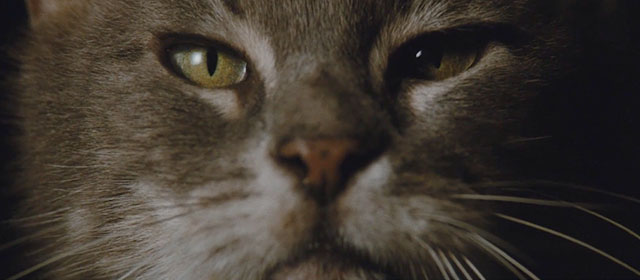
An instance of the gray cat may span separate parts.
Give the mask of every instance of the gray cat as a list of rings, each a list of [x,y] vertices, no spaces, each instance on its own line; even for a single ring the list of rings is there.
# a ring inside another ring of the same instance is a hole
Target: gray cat
[[[23,247],[8,278],[23,279],[534,279],[559,277],[640,278],[640,237],[638,233],[638,146],[632,132],[636,129],[634,74],[638,74],[625,10],[633,4],[618,1],[450,0],[369,1],[365,0],[235,0],[28,0],[30,27],[25,40],[15,48],[21,67],[12,85],[21,131],[18,142],[20,172],[14,186],[22,196],[20,211],[11,221],[22,237],[9,245]]]

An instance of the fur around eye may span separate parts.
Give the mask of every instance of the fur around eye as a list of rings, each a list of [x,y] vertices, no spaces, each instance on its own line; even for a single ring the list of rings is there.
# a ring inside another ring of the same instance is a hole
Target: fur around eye
[[[207,88],[222,88],[234,85],[241,82],[245,79],[247,70],[247,63],[235,55],[229,52],[212,48],[208,48],[196,46],[182,45],[169,49],[169,60],[174,71],[197,85]]]
[[[454,27],[445,30],[423,33],[404,42],[392,51],[388,59],[385,75],[385,82],[392,92],[406,80],[439,81],[454,77],[470,69],[481,60],[487,46],[493,42],[510,47],[516,47],[529,39],[523,31],[509,24],[493,23],[478,23]]]

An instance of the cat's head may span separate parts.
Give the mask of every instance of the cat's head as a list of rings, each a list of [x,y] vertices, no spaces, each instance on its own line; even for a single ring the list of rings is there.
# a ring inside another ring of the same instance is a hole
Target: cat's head
[[[572,219],[594,218],[586,204],[595,196],[578,185],[599,180],[606,175],[588,172],[612,169],[598,148],[607,126],[595,104],[616,98],[615,94],[595,98],[592,67],[599,62],[585,46],[589,35],[578,28],[585,18],[604,15],[591,12],[609,7],[610,2],[572,1],[312,1],[136,0],[91,1],[33,0],[28,2],[32,29],[21,56],[19,115],[23,118],[24,171],[20,184],[27,191],[26,212],[45,219],[38,241],[46,250],[38,252],[43,262],[60,256],[56,265],[43,269],[55,277],[170,279],[397,279],[510,277],[533,278],[538,274],[555,275],[534,269],[541,259],[523,257],[523,242],[542,244],[549,240],[572,247],[557,225]],[[628,259],[613,261],[577,245],[568,254],[593,254],[596,262],[619,269],[620,275],[636,275]]]

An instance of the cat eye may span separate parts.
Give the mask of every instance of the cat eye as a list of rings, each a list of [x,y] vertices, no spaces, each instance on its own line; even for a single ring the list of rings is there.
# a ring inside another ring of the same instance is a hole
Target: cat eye
[[[495,23],[486,22],[460,26],[440,31],[430,32],[420,35],[409,40],[394,50],[390,57],[385,74],[385,79],[391,91],[407,80],[432,81],[442,81],[457,76],[474,67],[482,58],[489,44],[494,43],[509,47],[517,48],[521,44],[531,39],[529,35],[515,26],[503,23]]]
[[[387,71],[387,77],[396,82],[403,79],[414,79],[430,81],[441,81],[456,76],[472,67],[477,61],[483,46],[475,42],[469,42],[454,40],[450,40],[441,34],[430,34],[430,36],[425,36],[409,41],[395,51],[390,60],[390,64]]]
[[[169,49],[169,60],[174,71],[197,85],[207,88],[222,88],[231,86],[240,83],[246,78],[247,72],[247,63],[243,60],[229,51],[210,47],[205,47],[184,45],[180,45]]]
[[[478,54],[476,51],[452,50],[445,50],[441,48],[426,47],[415,51],[415,59],[413,59],[407,64],[411,69],[413,77],[427,80],[440,81],[457,75],[469,69],[476,61]]]

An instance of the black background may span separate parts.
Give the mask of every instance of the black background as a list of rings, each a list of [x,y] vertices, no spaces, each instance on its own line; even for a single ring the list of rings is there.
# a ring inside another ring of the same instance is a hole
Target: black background
[[[23,34],[27,27],[27,17],[23,0],[1,0],[0,3],[0,247],[4,245],[9,240],[15,240],[16,236],[6,228],[6,221],[10,218],[15,207],[15,202],[17,199],[10,191],[8,187],[10,185],[16,170],[12,167],[11,163],[15,156],[15,150],[12,146],[13,137],[18,133],[14,125],[15,119],[11,113],[10,100],[11,96],[5,82],[8,76],[17,69],[16,64],[6,52],[18,38]],[[0,279],[4,279],[10,276],[5,273],[13,270],[14,265],[17,260],[12,256],[16,256],[11,249],[0,251]]]

